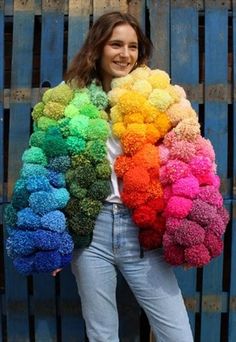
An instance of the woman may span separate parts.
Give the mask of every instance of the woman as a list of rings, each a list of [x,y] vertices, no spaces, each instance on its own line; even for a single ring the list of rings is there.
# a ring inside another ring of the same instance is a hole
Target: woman
[[[145,250],[143,255],[140,255],[140,247],[137,228],[131,219],[130,212],[122,203],[119,191],[119,185],[113,169],[111,177],[112,194],[107,198],[97,218],[91,242],[87,248],[75,249],[73,254],[72,269],[76,279],[82,303],[82,309],[89,341],[112,342],[118,341],[118,318],[116,302],[116,286],[117,268],[121,271],[140,305],[146,313],[155,336],[161,342],[189,342],[193,340],[187,314],[180,291],[171,267],[164,261],[160,250]],[[94,79],[101,84],[105,92],[110,91],[113,78],[127,75],[138,66],[148,61],[152,45],[142,32],[135,18],[128,14],[122,14],[118,12],[114,12],[102,15],[92,27],[82,48],[72,62],[64,78],[67,83],[80,88],[88,86]],[[121,152],[121,147],[117,138],[111,137],[107,140],[108,158],[112,166],[115,159]],[[60,268],[51,273],[55,276]]]

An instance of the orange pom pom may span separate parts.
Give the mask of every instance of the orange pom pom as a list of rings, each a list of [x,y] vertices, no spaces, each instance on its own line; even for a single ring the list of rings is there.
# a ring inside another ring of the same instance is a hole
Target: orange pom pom
[[[117,176],[117,177],[122,178],[127,171],[135,166],[133,161],[132,158],[124,155],[121,155],[117,157],[114,164],[114,169]]]
[[[150,179],[149,175],[146,169],[140,166],[136,166],[125,173],[123,179],[123,186],[125,191],[145,191],[149,188]]]
[[[158,168],[159,166],[159,161],[158,148],[151,144],[145,144],[142,149],[137,152],[133,157],[133,161],[137,166],[140,165],[148,169],[153,168]]]

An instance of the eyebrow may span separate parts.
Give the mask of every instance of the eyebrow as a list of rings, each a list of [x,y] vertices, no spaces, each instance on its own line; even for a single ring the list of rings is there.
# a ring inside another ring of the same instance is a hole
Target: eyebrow
[[[119,43],[123,43],[123,41],[118,39],[112,39],[108,41],[108,43],[112,43],[116,42]],[[138,42],[134,41],[135,42],[131,42],[128,44],[134,44],[138,46]]]

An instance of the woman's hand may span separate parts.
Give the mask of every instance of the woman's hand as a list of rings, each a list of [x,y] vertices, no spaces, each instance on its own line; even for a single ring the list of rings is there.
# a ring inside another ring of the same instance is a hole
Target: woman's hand
[[[58,273],[63,269],[61,268],[59,268],[57,269],[52,272],[51,273],[51,274],[54,278],[57,274]]]

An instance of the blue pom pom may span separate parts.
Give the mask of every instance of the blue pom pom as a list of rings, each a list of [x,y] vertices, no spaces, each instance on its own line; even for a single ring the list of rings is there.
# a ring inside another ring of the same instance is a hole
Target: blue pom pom
[[[71,163],[70,162],[70,157],[68,156],[59,156],[57,157],[51,158],[48,163],[48,169],[55,170],[53,171],[65,173],[69,168]]]
[[[68,254],[66,255],[62,255],[61,258],[61,263],[60,268],[63,268],[64,267],[71,262],[72,258],[72,254]]]
[[[29,192],[46,191],[50,191],[51,187],[48,178],[45,176],[30,176],[26,181],[26,187]]]
[[[16,233],[9,238],[10,239],[12,240],[12,251],[20,256],[25,256],[33,253],[35,250],[34,242],[33,237],[35,233],[36,232],[26,231],[17,231]]]
[[[33,273],[34,269],[34,256],[30,256],[26,257],[17,257],[13,262],[14,265],[18,272],[26,276],[27,276]]]
[[[47,170],[46,168],[41,165],[38,164],[24,163],[22,168],[21,170],[21,174],[22,178],[28,178],[32,176],[46,176],[48,171]]]
[[[35,230],[41,227],[41,220],[40,216],[36,215],[31,208],[26,208],[21,210],[17,213],[17,224],[18,228],[25,230]]]
[[[35,192],[31,194],[29,198],[29,202],[30,206],[35,213],[41,215],[43,215],[51,211],[58,209],[59,205],[58,206],[58,202],[55,198],[54,193],[50,192],[40,191],[39,192]]]
[[[9,236],[10,234],[10,236],[15,234],[18,230],[19,229],[14,228],[16,227],[6,226],[6,229]]]
[[[35,254],[34,265],[34,269],[36,273],[42,273],[40,272],[49,273],[53,271],[61,266],[61,256],[59,252],[57,251],[49,251],[47,252],[39,252]]]
[[[48,176],[49,182],[50,180],[51,185],[57,188],[65,187],[66,186],[65,179],[64,175],[61,173],[60,173],[53,171],[49,171]]]
[[[63,255],[65,255],[71,253],[74,247],[73,241],[71,236],[70,236],[68,232],[65,232],[61,234],[61,244],[59,250],[59,252]]]
[[[49,250],[54,250],[59,248],[60,246],[60,239],[61,237],[59,233],[49,231],[41,230],[37,230],[34,234],[33,238],[35,247],[39,250],[44,250],[42,251]]]
[[[66,205],[69,200],[70,196],[68,191],[64,188],[59,188],[61,189],[53,189],[53,191],[54,197],[57,203],[57,209],[63,209]]]
[[[63,232],[65,230],[66,226],[66,219],[64,214],[58,210],[54,211],[52,211],[44,215],[41,219],[42,228],[48,230],[55,231],[59,233]]]

